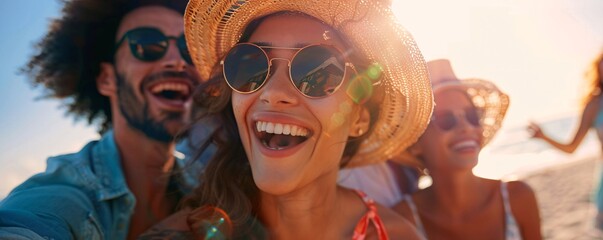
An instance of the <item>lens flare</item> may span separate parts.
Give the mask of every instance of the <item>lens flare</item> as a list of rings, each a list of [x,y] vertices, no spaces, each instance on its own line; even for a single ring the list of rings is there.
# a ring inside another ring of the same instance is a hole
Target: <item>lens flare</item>
[[[356,76],[350,83],[347,88],[346,92],[349,97],[357,104],[361,104],[368,100],[372,94],[373,90],[372,82],[367,77],[361,76]]]
[[[380,78],[382,71],[382,67],[377,63],[372,63],[366,71],[366,76],[372,80],[376,80]]]
[[[373,63],[363,72],[357,74],[352,80],[347,87],[346,92],[349,97],[357,104],[361,104],[368,100],[372,96],[373,92],[373,88],[374,82],[378,82],[381,76],[382,72],[381,66],[377,63]]]
[[[195,210],[189,215],[188,222],[195,235],[195,239],[215,240],[230,239],[232,236],[232,223],[230,219],[226,213],[221,209],[217,207],[209,206],[204,206]]]

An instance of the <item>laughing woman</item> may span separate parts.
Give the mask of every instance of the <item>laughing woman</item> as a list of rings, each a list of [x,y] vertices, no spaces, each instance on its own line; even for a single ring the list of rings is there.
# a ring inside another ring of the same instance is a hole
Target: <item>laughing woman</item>
[[[213,237],[233,239],[387,239],[419,239],[416,231],[408,222],[394,212],[375,203],[363,193],[337,186],[338,169],[381,162],[398,153],[414,142],[426,127],[433,103],[426,67],[421,55],[409,34],[396,23],[388,4],[377,1],[323,0],[227,1],[193,0],[189,3],[185,20],[186,36],[194,62],[203,77],[211,79],[197,99],[209,116],[220,119],[222,125],[210,138],[219,148],[202,175],[201,185],[185,205],[183,210],[143,237],[151,237],[158,232],[178,234],[203,238]]]
[[[507,109],[509,101],[507,95],[498,90],[494,84],[479,79],[460,80],[454,75],[449,60],[435,60],[427,63],[433,86],[436,107],[430,124],[418,142],[409,148],[407,156],[414,158],[424,166],[434,182],[430,187],[421,190],[411,196],[407,196],[394,209],[412,221],[426,239],[541,239],[539,212],[534,193],[528,185],[519,181],[506,182],[481,178],[476,176],[471,172],[477,163],[480,150],[489,141],[499,128]]]

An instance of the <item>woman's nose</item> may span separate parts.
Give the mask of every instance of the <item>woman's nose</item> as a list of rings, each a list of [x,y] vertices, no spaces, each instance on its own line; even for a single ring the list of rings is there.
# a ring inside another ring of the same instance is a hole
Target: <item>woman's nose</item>
[[[288,69],[288,61],[272,61],[271,71],[269,73],[267,81],[262,89],[261,88],[260,100],[264,103],[276,106],[290,106],[298,104],[300,95],[295,88],[291,82]]]

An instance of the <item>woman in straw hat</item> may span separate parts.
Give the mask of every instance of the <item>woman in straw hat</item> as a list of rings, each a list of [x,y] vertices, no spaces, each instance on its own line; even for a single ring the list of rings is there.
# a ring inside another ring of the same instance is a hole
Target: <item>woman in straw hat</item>
[[[363,193],[337,186],[338,169],[382,162],[416,141],[426,127],[432,108],[432,96],[424,60],[410,35],[395,21],[388,4],[379,1],[321,0],[227,1],[191,0],[185,16],[185,32],[193,60],[202,77],[210,79],[197,100],[211,117],[218,118],[222,124],[210,137],[218,149],[202,175],[201,184],[185,205],[185,209],[152,230],[146,237],[151,237],[159,231],[187,231],[199,237],[222,237],[238,239],[389,239],[419,239],[416,231],[404,218],[375,203]]]
[[[586,135],[589,129],[594,128],[603,147],[603,110],[603,96],[601,93],[603,89],[603,51],[595,59],[590,66],[587,76],[588,89],[584,98],[584,108],[579,127],[570,143],[562,143],[553,139],[543,132],[538,124],[532,123],[528,126],[528,131],[532,132],[532,136],[543,140],[558,149],[567,153],[573,153],[578,147]],[[598,212],[596,217],[595,226],[599,229],[603,230],[603,171],[601,171],[598,186],[595,195],[595,201]]]
[[[427,63],[433,86],[436,107],[431,121],[426,131],[416,143],[408,149],[408,157],[413,157],[425,167],[432,180],[432,185],[415,193],[412,197],[407,195],[394,209],[409,219],[427,239],[541,239],[538,207],[534,193],[528,185],[519,181],[505,182],[477,177],[471,172],[477,163],[480,150],[493,136],[499,128],[508,106],[509,101],[507,95],[498,90],[495,85],[487,81],[477,79],[461,80],[457,79],[448,60],[435,60]]]

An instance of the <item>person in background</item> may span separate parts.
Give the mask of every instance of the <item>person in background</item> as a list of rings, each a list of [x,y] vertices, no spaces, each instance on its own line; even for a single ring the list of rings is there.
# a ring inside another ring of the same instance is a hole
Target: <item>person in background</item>
[[[578,129],[570,142],[564,143],[554,139],[544,133],[539,125],[535,123],[530,123],[527,130],[531,133],[533,138],[542,139],[555,148],[567,153],[573,153],[581,143],[586,135],[589,129],[595,129],[599,140],[603,146],[603,111],[600,110],[603,108],[603,96],[601,92],[603,89],[603,53],[602,51],[592,63],[586,77],[588,85],[587,93],[584,97],[584,106]],[[595,203],[598,210],[595,221],[595,225],[598,229],[603,230],[603,171],[600,171],[598,185],[595,191]]]
[[[416,231],[406,220],[389,209],[374,202],[362,192],[337,186],[337,178],[340,168],[359,166],[382,162],[402,151],[416,140],[426,126],[433,104],[425,63],[411,36],[397,23],[387,1],[340,0],[328,1],[286,0],[265,1],[261,0],[238,1],[191,0],[185,16],[185,30],[195,64],[203,78],[211,78],[198,104],[222,124],[212,135],[211,141],[216,142],[217,150],[201,177],[200,186],[185,203],[185,208],[140,237],[147,240],[159,236],[234,239],[389,239],[418,239]]]
[[[32,177],[14,189],[0,204],[0,239],[133,239],[148,228],[174,212],[183,194],[190,190],[194,180],[184,175],[174,156],[175,137],[187,125],[192,92],[201,81],[190,57],[183,32],[183,14],[188,0],[65,0],[61,17],[53,21],[46,35],[37,46],[37,52],[30,60],[24,71],[31,76],[33,85],[43,87],[48,97],[62,99],[69,114],[98,126],[102,139],[87,144],[80,152],[48,158],[46,171]]]
[[[411,195],[406,195],[394,209],[415,224],[420,233],[428,239],[541,239],[539,212],[534,192],[526,183],[519,181],[506,182],[481,178],[474,175],[472,170],[477,164],[480,151],[490,140],[499,128],[504,117],[509,103],[508,96],[500,91],[493,83],[478,79],[460,80],[455,76],[449,61],[444,59],[427,62],[436,103],[431,122],[425,132],[417,142],[408,149],[408,156],[414,156],[417,162],[423,165],[427,174],[432,178],[432,185]]]

